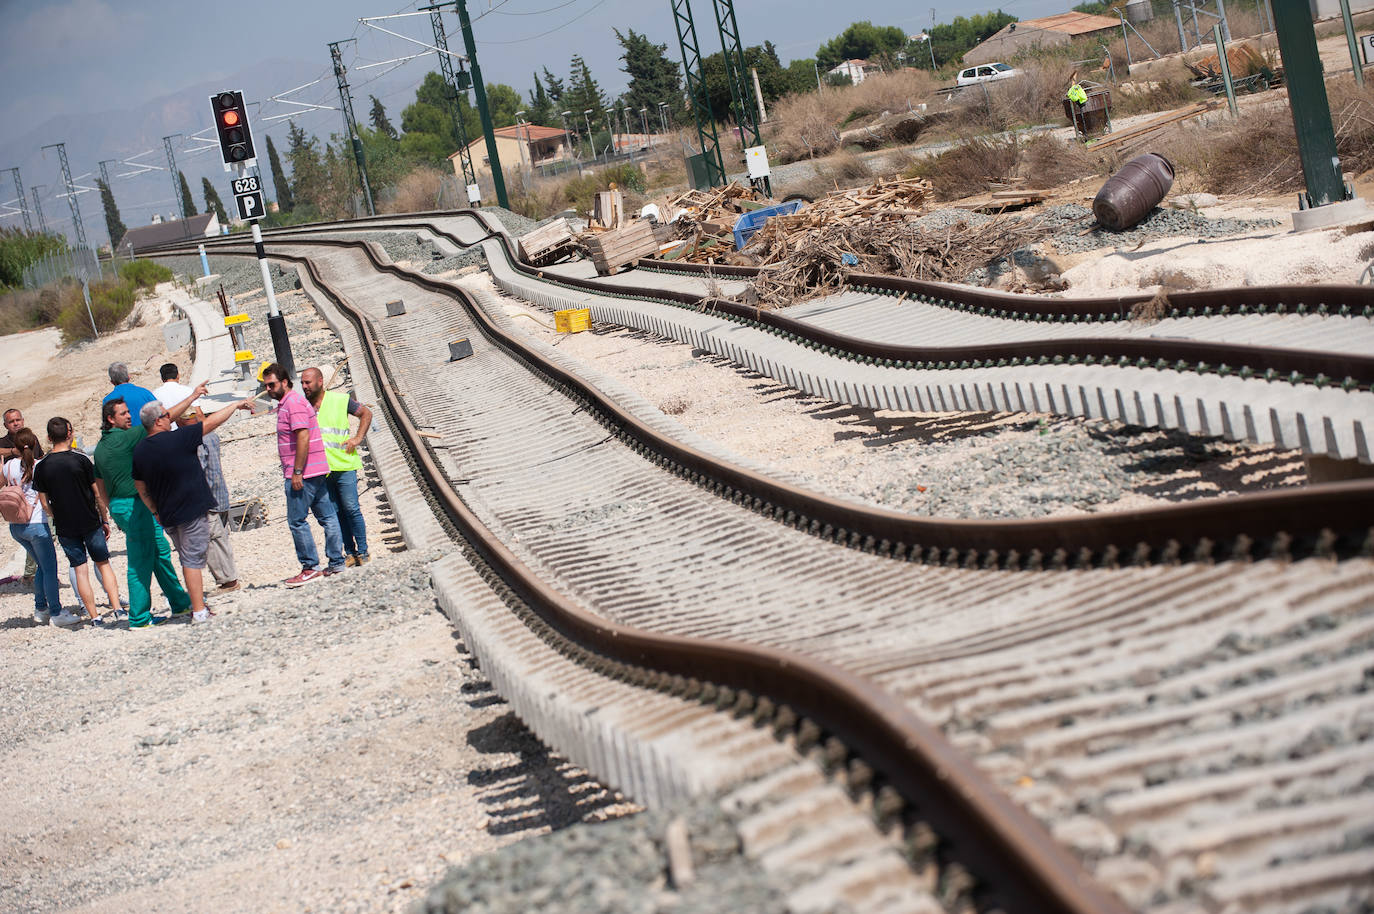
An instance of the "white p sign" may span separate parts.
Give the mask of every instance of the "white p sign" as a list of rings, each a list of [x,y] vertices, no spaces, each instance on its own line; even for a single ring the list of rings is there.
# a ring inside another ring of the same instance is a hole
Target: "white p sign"
[[[239,218],[246,221],[251,221],[263,218],[265,211],[263,197],[261,191],[252,191],[247,193],[235,194],[235,200]]]

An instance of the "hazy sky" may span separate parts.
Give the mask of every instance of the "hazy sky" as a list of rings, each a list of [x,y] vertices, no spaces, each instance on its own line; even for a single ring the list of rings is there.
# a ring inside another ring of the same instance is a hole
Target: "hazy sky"
[[[361,65],[421,52],[425,49],[361,25],[357,18],[415,10],[417,2],[398,10],[398,0],[336,0],[312,3],[298,0],[169,3],[164,0],[0,0],[5,26],[0,32],[0,122],[9,138],[25,133],[53,115],[135,107],[149,100],[276,57],[317,65],[325,80],[291,97],[312,103],[338,103],[326,43],[354,37],[345,54],[357,107],[365,109],[367,93],[384,88],[383,100],[394,114],[413,99],[413,88],[436,63],[432,53],[400,66],[369,87],[366,83],[389,68],[357,69]],[[677,59],[670,0],[469,0],[484,80],[507,83],[525,93],[532,87],[532,72],[543,66],[564,77],[572,54],[580,53],[607,94],[617,94],[626,84],[612,27],[631,28],[667,45]],[[773,40],[783,61],[813,56],[818,45],[839,33],[850,22],[863,19],[916,32],[931,22],[931,4],[873,0],[853,4],[783,0],[740,0],[735,4],[742,40],[748,45]],[[1069,0],[1007,0],[995,6],[1024,19],[1069,9]],[[432,35],[427,14],[376,23],[393,31],[431,43]],[[711,3],[700,0],[693,6],[704,54],[718,49]],[[941,0],[933,4],[938,22],[982,9],[983,5]],[[315,133],[331,130],[338,112],[319,112]],[[456,15],[446,13],[453,48],[461,49]],[[262,115],[290,109],[268,104]]]
[[[76,183],[95,171],[97,160],[123,158],[147,147],[143,162],[164,163],[159,136],[180,132],[185,137],[209,125],[208,100],[198,106],[184,92],[240,88],[249,92],[255,136],[269,131],[282,147],[288,122],[270,116],[291,113],[307,132],[324,138],[343,129],[327,43],[355,39],[342,47],[357,116],[365,123],[373,93],[381,98],[395,124],[426,73],[439,68],[433,51],[361,24],[358,19],[415,11],[421,0],[399,7],[402,0],[239,0],[232,2],[133,0],[0,0],[0,167],[21,166],[26,185],[45,184],[43,209],[51,228],[66,232],[71,225],[54,154],[38,152],[43,144],[65,141]],[[668,47],[669,58],[680,62],[670,0],[468,0],[484,80],[512,85],[526,98],[541,67],[566,79],[572,54],[581,54],[607,96],[619,95],[627,83],[613,29],[633,29]],[[808,57],[852,22],[864,19],[918,33],[934,22],[999,8],[1024,20],[1068,10],[1076,0],[940,0],[912,3],[884,0],[838,3],[813,0],[735,0],[740,36],[747,46],[773,41],[783,62]],[[176,206],[164,173],[147,172],[132,177],[116,172],[113,189],[127,225],[145,224],[154,212],[169,213]],[[201,174],[223,183],[210,155],[185,141],[177,154],[198,201]],[[721,50],[710,0],[696,0],[693,8],[703,55]],[[429,44],[433,39],[428,13],[376,22],[377,26]],[[91,239],[102,240],[105,234],[95,193],[78,198]],[[106,113],[98,129],[81,130],[69,121],[43,127],[53,118]],[[2,205],[14,195],[7,175],[0,175],[0,227],[20,224]],[[451,50],[463,51],[457,16],[450,10],[444,12]],[[270,98],[317,79],[288,98],[328,108],[312,110],[289,106]],[[140,112],[126,124],[107,116],[115,112]],[[179,93],[183,97],[150,107],[150,103]],[[411,55],[420,55],[405,63],[383,63]]]

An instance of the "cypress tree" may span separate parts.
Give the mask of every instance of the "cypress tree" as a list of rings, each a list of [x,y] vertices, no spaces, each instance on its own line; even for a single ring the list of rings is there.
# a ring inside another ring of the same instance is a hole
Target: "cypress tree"
[[[382,102],[374,95],[370,95],[371,105],[369,118],[373,128],[392,140],[398,139],[398,135],[394,127],[389,120]]]
[[[178,169],[181,197],[186,219],[198,214],[187,180],[183,172]]]
[[[279,156],[270,134],[268,134],[266,143],[273,184],[277,203],[280,212],[285,213],[290,212],[294,207],[294,201],[290,185],[286,178]]]
[[[221,225],[227,225],[229,220],[220,197],[208,177],[203,177],[203,193],[207,212],[214,211]]]
[[[96,182],[98,186],[104,211],[105,220],[112,250],[116,248],[128,229],[123,223],[111,190],[102,179],[97,178]]]
[[[531,123],[546,126],[554,126],[559,122],[556,116],[558,112],[554,111],[554,102],[546,91],[544,86],[536,73],[534,81],[534,88],[530,94],[530,103],[527,108],[527,120]]]

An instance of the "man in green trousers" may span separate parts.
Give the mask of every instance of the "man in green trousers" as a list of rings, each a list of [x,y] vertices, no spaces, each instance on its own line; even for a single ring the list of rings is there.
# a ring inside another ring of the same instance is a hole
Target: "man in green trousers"
[[[128,568],[129,624],[130,629],[148,628],[167,619],[151,615],[151,580],[155,576],[170,605],[173,617],[191,613],[191,599],[179,580],[171,558],[171,549],[160,526],[139,497],[132,475],[132,451],[147,435],[142,423],[135,424],[123,398],[106,401],[102,407],[102,438],[94,453],[97,494],[106,503],[110,515],[125,535]],[[173,415],[182,415],[190,408],[193,401],[206,393],[203,383],[182,403],[170,410]]]

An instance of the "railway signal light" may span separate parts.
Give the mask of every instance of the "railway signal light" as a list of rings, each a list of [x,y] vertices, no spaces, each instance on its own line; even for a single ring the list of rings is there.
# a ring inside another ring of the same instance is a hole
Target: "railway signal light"
[[[243,93],[238,91],[223,91],[210,97],[223,162],[227,171],[238,165],[248,166],[254,164],[256,158]]]

